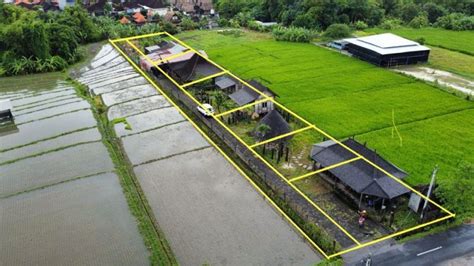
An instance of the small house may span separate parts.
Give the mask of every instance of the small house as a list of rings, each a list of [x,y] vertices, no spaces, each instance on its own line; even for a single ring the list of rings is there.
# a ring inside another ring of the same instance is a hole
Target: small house
[[[268,96],[272,98],[276,97],[278,95],[267,87],[258,82],[254,80],[252,80],[247,83],[255,89],[253,89],[245,85],[238,89],[233,93],[228,96],[239,106],[243,106],[255,102],[265,97],[256,91],[259,91]],[[270,101],[266,102],[262,102],[255,104],[254,109],[255,107],[255,113],[260,114],[264,114],[269,112],[273,110],[274,106],[273,102]]]
[[[364,196],[372,202],[381,202],[380,206],[384,205],[384,202],[389,202],[410,192],[407,188],[366,161],[359,159],[325,171],[322,176],[336,188],[342,191],[360,205]],[[356,157],[353,153],[330,139],[323,142],[313,145],[310,156],[314,162],[314,168],[319,169],[327,167]],[[383,158],[379,154],[351,138],[341,142],[346,146],[363,156],[389,173],[399,179],[406,177],[407,173]]]
[[[421,62],[427,62],[429,56],[430,50],[429,48],[418,43],[390,33],[386,33],[382,34],[374,35],[364,37],[344,39],[347,43],[345,46],[347,49],[353,56],[369,62],[378,66],[387,67],[402,65],[415,64]]]
[[[286,134],[292,131],[291,127],[289,124],[277,110],[273,109],[273,110],[266,114],[258,123],[254,130],[254,134],[259,142],[267,140],[281,135]],[[278,142],[284,142],[293,136],[287,136],[289,137],[279,139]],[[263,125],[265,125],[266,130],[261,131],[260,133],[258,129]]]
[[[180,11],[186,14],[193,15],[200,15],[209,14],[213,13],[213,5],[212,0],[172,0],[171,2],[174,6],[176,8]]]
[[[237,84],[234,80],[227,76],[220,76],[215,78],[215,86],[219,89],[227,93],[228,94],[235,92]]]

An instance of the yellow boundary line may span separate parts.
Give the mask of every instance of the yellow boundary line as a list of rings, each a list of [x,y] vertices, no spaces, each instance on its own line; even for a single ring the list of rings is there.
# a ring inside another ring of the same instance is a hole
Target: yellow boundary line
[[[157,32],[159,33],[155,33],[140,35],[130,37],[122,38],[111,40],[109,40],[109,42],[114,43],[123,41],[127,41],[139,39],[143,38],[152,37],[163,35],[166,35],[166,32]]]
[[[273,166],[259,154],[259,153],[252,149],[249,149],[253,154],[263,162],[279,176],[289,185],[296,191],[309,203],[314,207],[345,234],[353,241],[358,245],[361,243],[356,239],[343,227],[338,223],[318,205],[299,189],[294,185],[287,180],[286,177],[276,170],[274,166]],[[244,141],[229,128],[219,119],[214,119],[219,123],[231,134],[240,142],[247,147],[249,147]]]
[[[160,64],[167,61],[171,60],[192,52],[191,50],[189,50],[176,54],[169,56],[160,60],[154,61],[155,64]]]
[[[353,241],[360,246],[360,242],[356,239],[343,227],[338,223],[330,216],[318,205],[300,190],[295,186],[288,181],[284,176],[262,157],[262,156],[252,149],[238,136],[231,130],[221,121],[213,115],[214,120],[218,121],[222,126],[246,147],[268,166],[276,173],[288,184],[320,212]],[[162,70],[155,64],[153,65],[161,71],[161,72],[165,74],[168,79],[169,79],[182,91],[195,102],[199,105],[202,105],[193,96],[173,79]],[[143,56],[150,62],[152,62],[151,59],[138,49],[134,44],[127,40],[127,43],[134,49]],[[271,97],[269,101],[275,102]]]
[[[454,217],[456,215],[414,189],[366,158],[345,145],[324,131],[309,122],[273,99],[268,99],[281,108],[297,118],[320,133],[332,140],[357,156],[410,190],[421,197],[439,208],[448,214],[447,216],[407,229],[361,244],[356,239],[352,239],[358,244],[358,246],[347,249],[329,256],[316,245],[283,211],[270,199],[272,205],[276,208],[289,220],[291,224],[295,226],[316,249],[327,258],[330,258],[356,250],[417,229]],[[244,145],[248,148],[261,160],[311,204],[322,213],[342,231],[350,236],[348,232],[337,223],[295,186],[290,182],[278,171],[239,137],[215,116],[212,117]],[[136,39],[159,35],[162,35],[163,33],[157,33],[156,34],[137,36],[123,39],[113,40],[109,40],[114,47],[119,50],[120,53],[125,56],[128,61],[133,64],[136,69],[156,87],[161,91],[139,68],[122,50],[115,45],[115,42],[125,40],[138,52],[144,56],[150,61],[148,57],[141,52],[138,48],[127,40]],[[164,33],[184,46],[193,51],[210,63],[224,71],[228,71],[183,42],[166,32]],[[160,68],[155,65],[163,74],[189,97],[199,105],[201,105],[194,97],[185,90],[179,84]],[[255,186],[255,183],[247,176],[243,172],[224,152],[214,143],[210,141],[237,169],[240,172]],[[259,94],[269,97],[262,93],[249,84],[230,72],[228,74],[259,93]],[[189,121],[193,124],[206,139],[210,139],[209,138],[186,116]],[[257,185],[257,190],[261,191]],[[181,113],[183,111],[178,107]],[[168,97],[163,93],[164,97]],[[267,198],[268,196],[263,193]]]
[[[267,202],[291,224],[307,241],[327,259],[329,259],[329,256],[307,235],[286,213],[264,192],[243,170],[211,139],[207,136],[183,110],[157,85],[156,85],[154,81],[149,78],[147,74],[142,71],[133,61],[113,42],[109,41],[114,47],[140,74],[174,106],[193,126],[219,153],[223,155],[226,160],[243,176],[244,176],[249,183],[262,195],[263,195]]]
[[[320,169],[314,171],[303,175],[295,178],[290,179],[289,182],[293,182],[301,180],[316,174],[344,165],[361,159],[360,157],[356,157],[333,165]]]
[[[234,109],[229,110],[215,115],[215,117],[219,117],[244,109],[255,106],[257,104],[265,102],[270,101],[271,97],[266,96],[268,97],[263,99],[262,99],[236,108]]]
[[[401,180],[397,178],[366,158],[360,154],[350,148],[321,129],[314,125],[313,125],[295,113],[276,101],[273,100],[274,103],[282,109],[288,112],[299,119],[303,122],[311,126],[320,133],[332,140],[339,145],[340,145],[355,155],[361,157],[365,161],[371,165],[396,181],[425,200],[426,200],[450,215],[455,215],[434,201],[413,188],[406,184]]]
[[[228,73],[227,69],[226,71],[219,72],[202,78],[182,85],[180,86],[183,88],[194,85],[199,83],[216,77],[221,76],[227,73]]]
[[[294,135],[301,132],[305,131],[312,128],[311,126],[306,126],[308,127],[301,128],[285,134],[280,135],[264,141],[259,142],[249,146],[250,148],[254,148],[274,141],[277,140],[290,136]]]
[[[406,233],[415,230],[437,223],[450,218],[454,217],[454,215],[447,215],[447,216],[416,226],[411,228],[394,233],[369,242],[364,243],[358,246],[350,248],[328,256],[330,258],[336,257],[341,255],[347,253],[366,247],[377,243],[386,240]]]
[[[172,78],[163,70],[156,64],[147,56],[134,45],[134,44],[127,40],[127,44],[131,46],[134,49],[156,68],[164,75],[175,85],[180,88],[183,92],[199,106],[204,109],[205,109],[200,102],[195,99],[190,93],[182,88],[181,85]]]
[[[185,43],[180,40],[174,36],[166,32],[165,33],[166,35],[171,38],[177,42],[181,45],[191,50],[197,54],[208,62],[220,69],[224,71],[228,71],[227,69],[221,66],[215,62],[211,60],[192,47]],[[229,71],[228,75],[229,75],[236,79],[240,82],[246,86],[250,88],[259,94],[265,97],[269,96],[265,94],[254,87],[247,82],[243,80]]]

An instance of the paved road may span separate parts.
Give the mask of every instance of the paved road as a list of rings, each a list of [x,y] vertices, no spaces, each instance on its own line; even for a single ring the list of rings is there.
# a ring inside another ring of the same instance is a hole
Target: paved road
[[[373,265],[395,265],[399,266],[406,265],[474,265],[474,225],[464,225],[445,232],[433,235],[420,239],[402,244],[379,246],[377,250],[372,250],[374,255],[372,257]],[[360,262],[362,253],[360,251],[358,254],[345,256],[345,260],[348,265],[365,265]]]

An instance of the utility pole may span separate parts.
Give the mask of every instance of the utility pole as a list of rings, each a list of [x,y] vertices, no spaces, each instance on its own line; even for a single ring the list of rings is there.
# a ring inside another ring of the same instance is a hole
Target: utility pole
[[[431,195],[432,191],[432,190],[434,186],[436,175],[438,171],[439,168],[437,164],[432,172],[431,179],[427,194],[427,198],[429,199]],[[420,219],[423,220],[425,210],[428,204],[428,200],[425,199],[423,207],[421,213]]]

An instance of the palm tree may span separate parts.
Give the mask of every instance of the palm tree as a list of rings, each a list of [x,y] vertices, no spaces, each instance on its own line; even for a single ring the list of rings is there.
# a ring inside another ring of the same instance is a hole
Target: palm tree
[[[263,139],[268,132],[271,131],[271,127],[269,125],[265,124],[261,124],[257,126],[255,130],[256,136],[259,141],[263,140]]]
[[[221,106],[222,108],[225,104],[226,100],[226,96],[222,91],[218,90],[214,90],[209,93],[211,98],[215,105],[219,114],[221,111]]]

